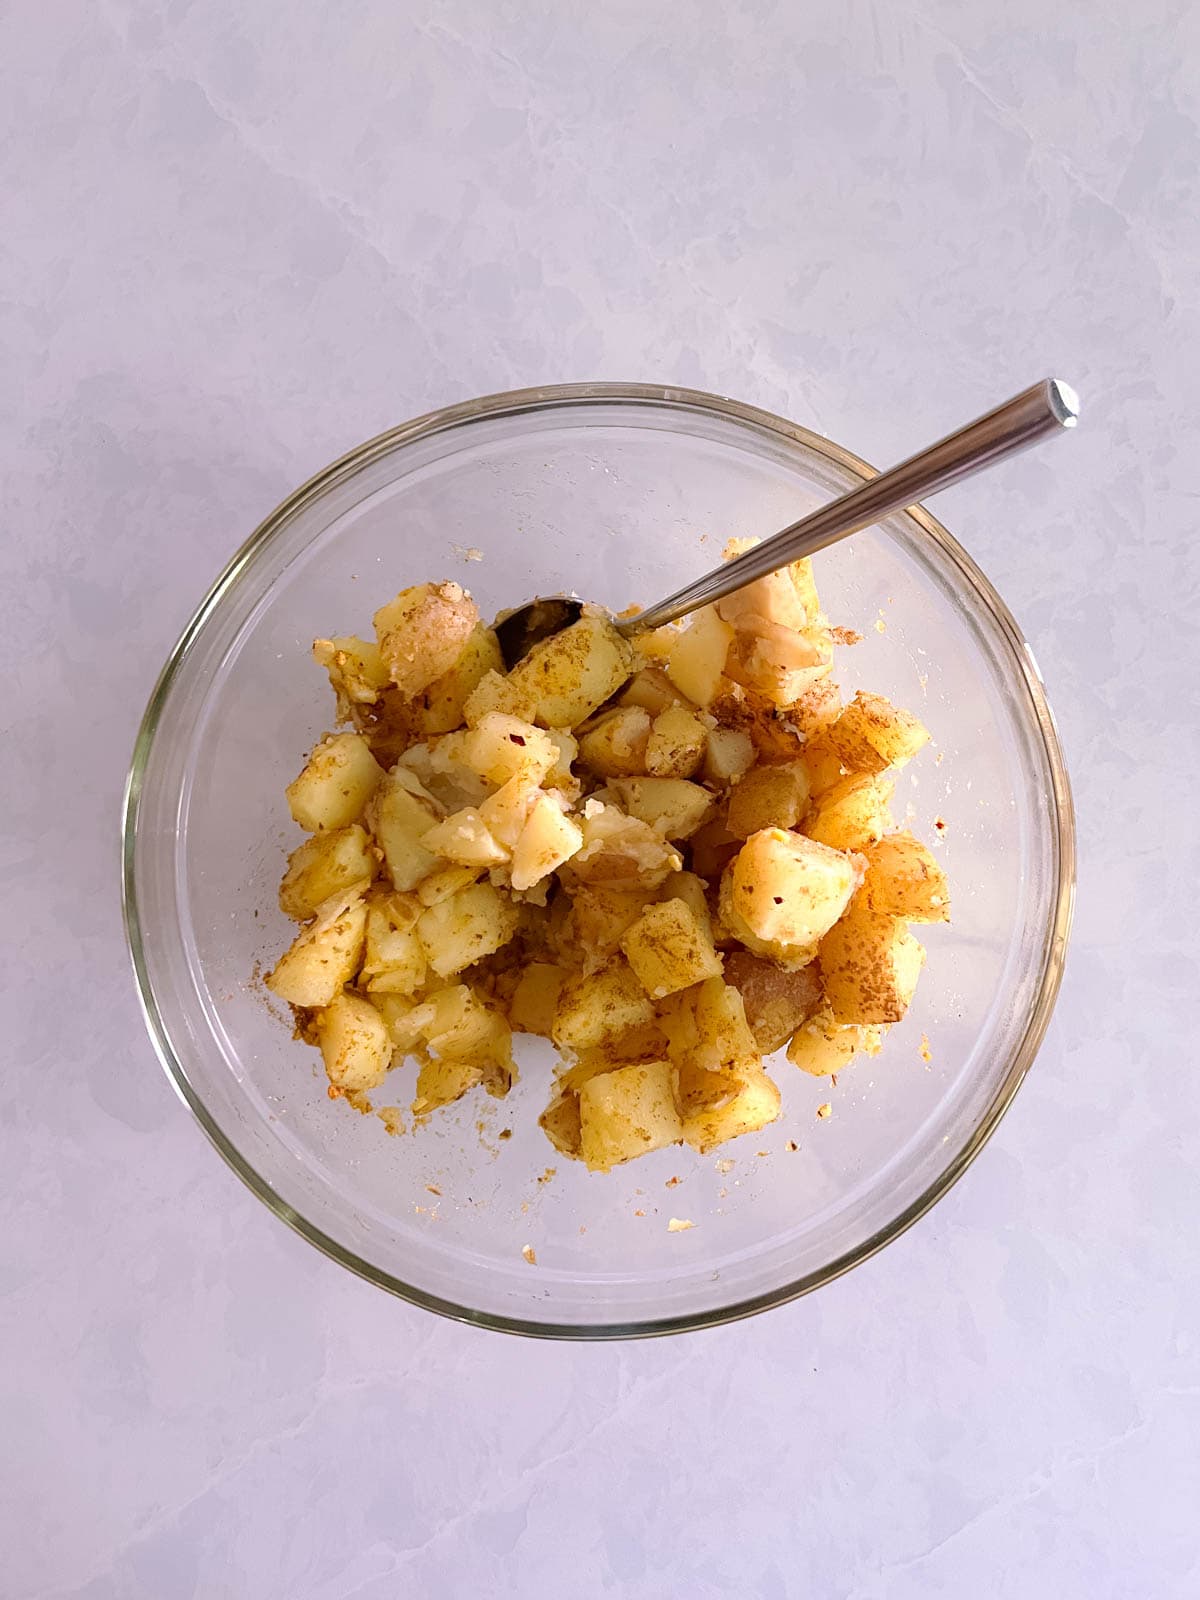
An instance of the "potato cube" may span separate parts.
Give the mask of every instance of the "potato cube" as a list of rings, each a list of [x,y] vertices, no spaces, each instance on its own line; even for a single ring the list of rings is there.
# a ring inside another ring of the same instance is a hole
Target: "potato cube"
[[[568,870],[572,879],[615,888],[656,888],[682,865],[682,858],[657,831],[641,820],[628,815],[618,807],[590,799],[585,805],[581,822],[583,837],[582,849],[571,859]]]
[[[619,705],[644,709],[652,719],[672,706],[689,704],[661,668],[647,666],[636,672],[619,696]]]
[[[671,899],[647,907],[621,940],[621,947],[635,973],[652,999],[659,999],[721,973],[722,963],[714,948],[706,917],[701,922],[681,899]]]
[[[375,642],[352,636],[314,640],[312,651],[315,661],[326,669],[337,699],[338,721],[349,721],[356,707],[376,704],[381,691],[390,684],[390,675]]]
[[[279,904],[283,913],[299,920],[306,920],[315,914],[318,906],[360,883],[369,883],[375,875],[378,863],[365,830],[356,823],[347,828],[315,834],[289,855],[287,868],[279,890]]]
[[[770,827],[751,836],[730,867],[732,908],[759,940],[799,947],[813,947],[845,911],[862,878],[862,869],[846,855],[794,833]]]
[[[696,991],[693,1003],[697,1033],[695,1062],[707,1071],[730,1073],[740,1077],[761,1067],[761,1054],[747,1019],[743,1000],[739,991],[720,977],[708,978]]]
[[[698,923],[706,929],[711,939],[711,921],[707,886],[701,878],[692,872],[680,871],[664,882],[655,898],[660,902],[680,900],[687,906]]]
[[[561,1049],[581,1050],[591,1048],[640,1026],[654,1022],[654,1007],[634,972],[624,960],[617,959],[598,972],[571,977],[564,983],[552,1029],[553,1042]]]
[[[539,1124],[555,1148],[562,1154],[572,1159],[579,1159],[581,1147],[581,1122],[579,1096],[576,1092],[561,1092],[556,1094],[539,1118]]]
[[[789,973],[770,961],[743,950],[735,950],[725,956],[724,979],[742,995],[746,1019],[759,1050],[765,1055],[780,1049],[822,1004],[822,990],[819,972],[814,962]]]
[[[316,746],[303,770],[286,790],[291,816],[308,832],[332,831],[344,828],[359,820],[366,804],[384,777],[384,773],[372,754],[368,741],[354,732],[328,736]]]
[[[734,640],[734,630],[718,613],[714,606],[706,606],[693,614],[685,628],[671,639],[666,670],[672,683],[696,706],[708,706],[715,698],[722,682],[727,657]]]
[[[381,656],[387,665],[393,682],[405,696],[414,697],[457,664],[480,620],[477,606],[459,585],[449,581],[436,584],[426,583],[403,590],[397,597],[375,613],[374,622]]]
[[[437,823],[420,839],[424,848],[453,863],[482,869],[507,862],[510,853],[494,838],[475,808],[466,807]]]
[[[693,869],[700,877],[711,880],[718,878],[728,863],[737,853],[743,841],[731,834],[726,825],[726,811],[722,809],[697,829],[688,839]]]
[[[418,1075],[415,1095],[410,1107],[415,1118],[424,1118],[432,1111],[460,1100],[468,1091],[483,1082],[485,1074],[484,1063],[448,1057],[429,1058],[422,1060]]]
[[[386,868],[395,888],[403,893],[412,891],[441,864],[439,857],[422,843],[424,837],[439,819],[439,811],[433,800],[411,791],[412,776],[397,768],[380,786],[372,801],[366,820],[384,854]]]
[[[593,1078],[580,1089],[579,1098],[582,1158],[591,1171],[605,1171],[624,1161],[679,1142],[684,1130],[675,1104],[673,1088],[674,1071],[668,1061],[636,1063]]]
[[[744,840],[764,829],[774,828],[791,829],[798,823],[807,809],[809,789],[807,771],[801,761],[777,765],[761,765],[754,767],[732,788],[729,798],[726,824],[730,833]]]
[[[523,774],[518,774],[503,784],[501,788],[481,803],[478,813],[481,821],[495,839],[509,852],[514,849],[523,831],[539,791],[536,783]]]
[[[740,619],[734,645],[726,662],[726,673],[737,682],[760,692],[776,707],[788,707],[797,701],[831,670],[834,642],[828,628],[817,624],[796,630],[752,616]]]
[[[317,1015],[315,1027],[316,1035],[330,1083],[341,1092],[362,1092],[375,1087],[383,1081],[389,1069],[394,1048],[382,1017],[369,1002],[353,994],[340,993]]]
[[[533,701],[511,678],[496,670],[488,670],[468,696],[464,704],[464,719],[469,727],[476,727],[487,714],[497,712],[527,720],[533,713]]]
[[[948,921],[950,917],[949,889],[943,870],[926,845],[907,832],[888,835],[867,847],[863,853],[868,865],[863,893],[872,909],[915,922],[927,923]]]
[[[689,838],[701,827],[711,814],[713,807],[712,795],[696,784],[684,778],[632,777],[613,780],[612,788],[628,814],[653,828],[660,836],[675,841]]]
[[[714,941],[722,949],[741,947],[789,972],[807,966],[815,957],[816,948],[813,944],[803,945],[765,939],[758,936],[736,909],[733,896],[732,864],[723,871],[720,881],[716,913],[714,920]]]
[[[621,706],[605,714],[579,739],[579,758],[588,769],[598,776],[606,778],[643,772],[646,767],[647,747],[651,732],[651,716],[645,709],[635,706]]]
[[[368,999],[382,1018],[396,1052],[402,1055],[415,1050],[424,1038],[425,1031],[433,1017],[432,1001],[415,1001],[411,996],[388,992],[369,991]]]
[[[621,938],[637,919],[656,891],[642,887],[618,888],[602,884],[574,883],[570,887],[570,936],[576,958],[575,963],[590,971],[605,965],[618,948]]]
[[[415,893],[420,905],[427,908],[439,904],[473,885],[480,876],[480,868],[451,863],[439,866],[417,886]]]
[[[458,984],[439,992],[432,1001],[433,1016],[425,1029],[426,1042],[439,1058],[470,1063],[481,1068],[481,1080],[490,1093],[502,1097],[510,1089],[514,1070],[511,1049],[511,1029],[506,1019],[483,1002],[467,985]]]
[[[858,900],[822,940],[819,957],[826,998],[835,1020],[842,1024],[880,1024],[902,1020],[910,1004],[924,960],[924,950],[902,920],[877,911]]]
[[[709,730],[703,769],[703,780],[714,787],[725,788],[736,782],[753,766],[757,756],[752,739],[745,730],[718,728]]]
[[[427,959],[414,930],[421,911],[420,903],[414,897],[396,894],[375,894],[368,901],[365,952],[361,974],[371,992],[389,992],[412,995],[425,980]]]
[[[448,977],[467,968],[505,945],[516,931],[518,920],[517,908],[490,883],[477,883],[424,910],[417,924],[417,933],[429,964],[440,977]]]
[[[782,1101],[778,1087],[768,1075],[760,1070],[746,1075],[730,1098],[719,1104],[697,1110],[686,1118],[683,1125],[683,1139],[702,1154],[742,1134],[757,1131],[778,1118]]]
[[[481,624],[474,629],[453,666],[426,686],[416,699],[417,717],[421,729],[426,736],[447,733],[460,727],[464,720],[466,702],[489,671],[503,671],[503,661],[497,637],[493,630]]]
[[[787,1057],[790,1062],[812,1076],[834,1075],[847,1067],[858,1053],[877,1054],[881,1046],[882,1036],[880,1028],[857,1025],[839,1026],[828,1007],[823,1007],[797,1029],[788,1047]]]
[[[534,798],[524,825],[512,852],[511,879],[513,890],[529,891],[582,849],[583,834],[579,825],[564,814],[563,810],[549,794],[540,791]]]
[[[817,679],[786,709],[787,721],[809,741],[822,737],[836,721],[842,710],[840,689],[830,674]]]
[[[716,603],[718,614],[739,631],[752,619],[766,621],[788,630],[801,630],[815,619],[816,611],[810,611],[807,596],[801,593],[792,567],[788,566],[767,574],[726,596]]]
[[[840,757],[825,734],[821,734],[811,739],[805,744],[802,757],[809,780],[810,796],[819,797],[840,782],[844,774]]]
[[[509,1003],[509,1015],[511,1026],[516,1030],[549,1038],[566,975],[564,969],[552,963],[534,962],[524,967]]]
[[[585,614],[574,624],[540,644],[513,668],[508,681],[521,695],[529,698],[535,707],[534,720],[546,727],[574,728],[619,690],[634,669],[634,650],[606,617]]]
[[[829,731],[829,740],[849,772],[879,773],[891,766],[902,766],[929,740],[929,732],[914,715],[893,705],[883,696],[859,691],[850,705],[846,706]]]
[[[818,798],[814,812],[804,824],[804,831],[812,839],[840,851],[860,851],[877,841],[895,825],[888,806],[894,785],[870,774],[851,774],[834,785]]]
[[[498,787],[517,777],[522,777],[534,786],[539,785],[558,761],[559,749],[548,733],[521,718],[500,712],[489,712],[463,737],[461,758],[465,765]]]
[[[313,923],[304,928],[264,981],[267,987],[286,1003],[307,1008],[328,1006],[339,992],[357,973],[363,954],[367,916],[367,906],[360,894],[330,903]]]
[[[661,778],[688,779],[701,767],[707,745],[707,730],[692,710],[680,705],[666,709],[654,720],[645,751],[645,767],[648,774]]]

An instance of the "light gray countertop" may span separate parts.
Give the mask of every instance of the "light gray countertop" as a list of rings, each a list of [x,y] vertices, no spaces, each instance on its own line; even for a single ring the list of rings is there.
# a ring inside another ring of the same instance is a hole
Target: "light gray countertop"
[[[0,1307],[0,1595],[375,1600],[395,1596],[848,1597],[1192,1597],[1200,1590],[1200,1344],[1196,898],[1198,773],[1200,11],[1158,0],[1138,8],[931,0],[894,6],[456,0],[418,5],[136,0],[17,5],[0,19],[0,466],[5,738],[0,879],[4,884],[3,1267]],[[1080,897],[1075,939],[1058,1015],[1028,1084],[978,1164],[924,1222],[865,1266],[806,1301],[716,1333],[611,1348],[538,1345],[443,1323],[358,1282],[288,1232],[225,1169],[168,1088],[142,1030],[122,944],[117,885],[118,802],[135,728],[158,667],[193,605],[234,546],[290,488],[355,442],[430,407],[501,388],[593,377],[667,380],[737,395],[814,426],[882,465],[1049,371],[1078,385],[1087,407],[1077,438],[939,499],[937,512],[978,557],[1031,635],[1060,722],[1080,808]]]

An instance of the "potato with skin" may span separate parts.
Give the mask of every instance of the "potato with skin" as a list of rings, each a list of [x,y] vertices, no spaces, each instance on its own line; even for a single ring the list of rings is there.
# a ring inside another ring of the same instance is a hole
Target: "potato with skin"
[[[315,1030],[328,1078],[334,1088],[344,1093],[363,1092],[382,1083],[390,1067],[393,1048],[386,1026],[376,1009],[368,1001],[349,993],[339,993],[316,1017]]]
[[[592,1048],[633,1029],[654,1022],[654,1007],[628,963],[622,959],[615,959],[599,972],[570,977],[563,986],[552,1030],[552,1040],[561,1049],[580,1050]]]
[[[845,1069],[858,1053],[877,1054],[882,1044],[882,1030],[878,1027],[838,1024],[829,1008],[824,1006],[798,1027],[788,1046],[787,1057],[791,1063],[812,1076],[831,1076]]]
[[[436,584],[428,583],[408,588],[374,614],[374,622],[380,654],[388,668],[393,683],[405,695],[413,698],[455,667],[480,621],[475,601],[456,583],[448,581]]]
[[[368,740],[355,732],[326,736],[314,749],[302,771],[285,791],[293,820],[308,832],[332,831],[345,828],[359,820],[367,803],[385,776],[373,755]]]
[[[844,912],[864,876],[861,865],[841,852],[779,828],[767,828],[751,836],[729,867],[732,909],[759,940],[804,948],[815,946]]]
[[[611,786],[625,812],[651,827],[664,838],[679,841],[689,839],[711,815],[714,803],[711,795],[699,785],[682,778],[643,776],[614,780]]]
[[[605,965],[618,950],[621,939],[657,892],[643,887],[617,888],[602,884],[574,884],[570,890],[571,935],[576,948],[577,960],[589,972]]]
[[[722,962],[713,945],[706,917],[702,923],[683,900],[671,899],[647,907],[621,939],[621,948],[638,978],[652,999],[657,999],[721,974]]]
[[[743,840],[766,828],[792,829],[805,814],[808,805],[809,789],[808,775],[802,761],[781,764],[755,766],[732,788],[728,801],[726,826],[731,834]]]
[[[895,706],[883,696],[859,691],[829,730],[829,740],[849,772],[879,773],[892,766],[901,767],[918,752],[929,739],[929,732],[914,715]]]
[[[321,904],[359,884],[369,883],[377,873],[378,861],[365,830],[357,823],[343,829],[316,833],[289,855],[287,868],[279,890],[280,909],[288,916],[304,921],[313,916]]]
[[[719,1104],[699,1109],[683,1120],[683,1135],[684,1141],[702,1154],[743,1134],[758,1131],[778,1118],[781,1107],[780,1091],[774,1082],[764,1071],[748,1073],[731,1097]]]
[[[913,922],[929,923],[950,921],[950,898],[945,874],[927,846],[907,831],[888,835],[867,847],[863,852],[867,865],[864,893],[871,908]]]
[[[759,1049],[764,1055],[779,1050],[822,1005],[822,987],[818,969],[814,962],[789,973],[770,961],[743,950],[735,950],[725,956],[724,979],[742,995],[747,1022]]]
[[[363,955],[367,917],[366,904],[360,892],[332,902],[319,913],[316,920],[304,928],[264,981],[267,987],[286,1003],[304,1008],[326,1007],[357,972]]]
[[[818,798],[813,812],[803,824],[803,831],[813,840],[840,851],[862,851],[883,837],[895,825],[888,806],[894,786],[873,774],[850,774],[840,780]]]
[[[583,845],[567,866],[570,880],[616,888],[656,888],[682,866],[682,857],[655,829],[616,806],[590,800],[584,806],[581,821]]]
[[[427,685],[415,699],[415,714],[420,730],[427,737],[450,732],[460,727],[464,718],[466,702],[487,673],[502,669],[503,661],[497,637],[492,629],[480,623],[470,635],[462,652],[454,665]]]
[[[654,719],[645,750],[645,770],[649,775],[666,779],[690,779],[702,765],[707,745],[707,730],[697,716],[683,705],[669,707]]]
[[[376,704],[382,691],[390,682],[390,674],[375,642],[352,636],[343,636],[330,639],[316,639],[312,647],[313,659],[327,670],[336,698],[338,721],[350,721],[357,709]]]
[[[470,1090],[484,1082],[485,1070],[483,1063],[448,1057],[427,1057],[422,1060],[418,1074],[415,1095],[411,1105],[411,1110],[415,1118],[422,1119],[432,1111],[453,1103],[460,1099]]]
[[[727,808],[722,807],[696,830],[688,839],[692,868],[697,875],[708,880],[718,879],[729,862],[737,853],[743,842],[729,831],[726,824]]]
[[[497,712],[527,720],[533,715],[534,703],[530,695],[498,670],[488,670],[468,696],[464,704],[464,719],[468,727],[475,728],[488,713]]]
[[[859,896],[853,906],[822,940],[818,957],[827,1001],[834,1018],[839,1024],[882,1024],[903,1020],[916,987],[925,953],[902,920],[871,909]]]
[[[840,782],[844,775],[840,757],[825,734],[820,734],[808,740],[803,749],[802,759],[807,773],[811,798],[817,799]]]
[[[535,787],[541,783],[559,760],[559,750],[549,733],[524,719],[501,712],[488,712],[463,739],[459,756],[463,764],[498,788],[519,776]]]
[[[567,975],[564,969],[552,963],[532,962],[524,968],[509,1002],[509,1020],[513,1029],[546,1038],[550,1037],[562,990]]]
[[[634,669],[635,655],[632,648],[606,616],[585,614],[574,624],[540,644],[514,667],[507,681],[517,693],[534,705],[533,720],[545,727],[574,729],[620,689]]]
[[[756,617],[749,617],[740,625],[726,664],[726,674],[735,681],[762,694],[776,707],[785,708],[798,701],[831,671],[833,655],[832,635],[827,627],[815,623],[799,631]]]
[[[554,1147],[562,1154],[571,1159],[580,1159],[582,1135],[579,1095],[574,1091],[557,1093],[539,1117],[539,1124]]]
[[[608,1171],[614,1165],[681,1141],[684,1128],[674,1101],[673,1069],[667,1061],[639,1063],[594,1077],[579,1090],[582,1159],[591,1171]]]
[[[604,779],[638,773],[646,770],[646,754],[652,726],[651,716],[643,707],[621,706],[607,713],[579,737],[579,759],[594,774]]]
[[[477,883],[424,910],[417,924],[417,934],[430,966],[440,977],[452,976],[503,947],[515,934],[518,922],[517,908],[490,883]]]

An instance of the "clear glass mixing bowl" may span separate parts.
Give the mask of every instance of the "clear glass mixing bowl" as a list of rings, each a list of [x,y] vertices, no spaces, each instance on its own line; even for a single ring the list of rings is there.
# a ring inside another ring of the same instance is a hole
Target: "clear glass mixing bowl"
[[[415,1134],[389,1138],[381,1122],[329,1101],[317,1053],[298,1043],[257,979],[292,935],[275,902],[285,852],[297,842],[282,791],[331,719],[331,695],[308,650],[314,636],[369,630],[372,610],[406,584],[451,575],[471,588],[485,616],[534,594],[573,590],[615,609],[659,597],[715,563],[729,535],[765,535],[872,473],[838,446],[773,415],[707,394],[652,386],[591,384],[508,393],[437,411],[365,444],[302,487],[261,525],[206,596],[165,667],[136,743],[123,820],[127,936],[151,1036],[175,1087],[230,1165],[279,1216],[340,1263],[417,1304],[489,1327],[549,1336],[599,1339],[675,1331],[736,1318],[819,1287],[896,1237],[951,1186],[994,1129],[1035,1055],[1059,985],[1073,897],[1073,822],[1065,767],[1035,663],[1006,607],[960,546],[922,509],[896,516],[817,557],[819,587],[831,618],[864,634],[837,659],[844,688],[871,687],[918,711],[935,741],[901,776],[894,809],[939,845],[953,890],[953,925],[919,930],[930,954],[912,1012],[875,1059],[859,1061],[832,1087],[776,1060],[785,1110],[780,1122],[704,1158],[676,1148],[599,1176],[557,1156],[536,1125],[552,1067],[547,1045],[520,1040],[521,1081],[505,1103],[470,1097]],[[405,1105],[413,1092],[409,1065],[373,1098]]]

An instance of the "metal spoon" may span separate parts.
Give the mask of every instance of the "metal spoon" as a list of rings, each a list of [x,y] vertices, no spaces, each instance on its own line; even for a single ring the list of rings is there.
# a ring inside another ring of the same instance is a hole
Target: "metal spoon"
[[[808,556],[896,511],[913,504],[1052,435],[1077,425],[1080,404],[1075,390],[1060,380],[1047,378],[944,439],[849,492],[633,617],[615,621],[617,629],[627,638],[672,622],[798,559]],[[495,626],[504,660],[510,668],[537,644],[578,620],[584,602],[570,596],[541,597],[498,617]]]

